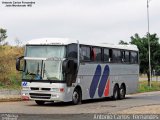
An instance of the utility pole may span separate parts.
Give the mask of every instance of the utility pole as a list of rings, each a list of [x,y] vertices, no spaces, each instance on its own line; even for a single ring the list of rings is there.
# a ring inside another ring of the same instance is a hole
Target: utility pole
[[[149,73],[150,85],[151,88],[151,85],[152,78],[151,73],[151,57],[150,44],[150,40],[149,35],[150,37],[149,24],[149,2],[152,0],[147,0],[147,17],[148,31],[147,37],[148,39],[148,48],[149,52],[148,50],[149,54],[149,57],[148,55],[149,61],[148,65],[149,63]]]

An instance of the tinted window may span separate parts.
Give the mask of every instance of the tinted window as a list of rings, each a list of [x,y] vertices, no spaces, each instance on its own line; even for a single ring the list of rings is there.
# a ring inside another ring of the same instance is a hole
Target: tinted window
[[[119,50],[113,50],[113,62],[121,62],[121,51]]]
[[[131,62],[130,61],[130,60],[129,57],[130,59],[130,55],[129,51],[124,51],[122,50],[121,52],[122,62],[127,63]]]
[[[94,61],[101,61],[102,56],[101,55],[101,48],[94,47],[92,50],[93,54],[92,53],[93,56],[92,57]]]
[[[129,55],[129,51],[125,51],[125,53],[124,62],[129,63],[130,62]]]
[[[131,52],[130,55],[130,59],[131,61],[129,62],[134,63],[138,63],[138,53],[136,52]]]
[[[90,47],[88,46],[81,46],[81,47],[80,51],[81,50],[80,54],[81,60],[90,60]]]
[[[67,56],[68,54],[68,58],[77,58],[77,45],[75,44],[70,44],[69,46],[68,44],[68,49],[67,54],[68,52]]]
[[[104,61],[109,62],[109,49],[104,49]]]

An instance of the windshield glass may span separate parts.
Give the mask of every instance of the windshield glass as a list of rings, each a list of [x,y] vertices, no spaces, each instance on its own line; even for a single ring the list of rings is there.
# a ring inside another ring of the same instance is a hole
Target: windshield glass
[[[65,46],[27,46],[26,50],[25,67],[23,74],[23,79],[34,80],[63,80],[62,69],[62,59],[64,58],[65,54]],[[59,60],[50,59],[48,58],[63,58]]]
[[[27,46],[26,49],[26,55],[24,56],[29,57],[35,57],[46,58],[53,57],[64,58],[66,54],[65,53],[65,46],[57,46],[53,45],[55,46]]]
[[[63,62],[59,61],[51,61],[35,60],[27,60],[25,61],[26,67],[24,68],[26,68],[24,73],[23,74],[23,79],[36,80],[63,80],[61,66],[62,66],[61,63]]]

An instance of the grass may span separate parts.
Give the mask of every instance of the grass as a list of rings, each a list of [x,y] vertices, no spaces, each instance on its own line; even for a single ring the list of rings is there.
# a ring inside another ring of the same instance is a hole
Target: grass
[[[16,70],[15,66],[16,60],[17,57],[22,56],[23,52],[23,48],[21,47],[17,47],[11,46],[5,45],[7,46],[0,46],[0,89],[20,89],[21,83],[21,73],[17,71]]]
[[[148,86],[148,81],[140,81],[139,83],[138,92],[147,92],[156,91],[160,91],[160,81],[152,81],[151,86],[152,87]]]

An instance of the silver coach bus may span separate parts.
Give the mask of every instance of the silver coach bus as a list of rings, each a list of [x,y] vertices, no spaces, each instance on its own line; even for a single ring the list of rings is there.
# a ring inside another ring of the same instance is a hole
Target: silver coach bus
[[[43,39],[35,39],[30,41],[26,44],[24,56],[19,57],[16,61],[16,68],[18,71],[22,71],[22,100],[34,100],[39,105],[43,105],[45,102],[50,101],[56,102],[61,101],[66,102],[71,101],[75,104],[80,104],[82,100],[91,99],[101,98],[106,97],[111,97],[115,100],[120,99],[124,99],[126,94],[133,93],[137,92],[139,74],[138,53],[138,48],[134,45],[111,45],[107,44],[87,43],[80,43],[76,41],[71,42],[69,39],[57,38],[47,38]]]

